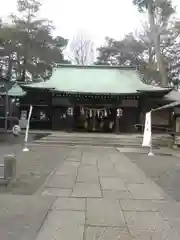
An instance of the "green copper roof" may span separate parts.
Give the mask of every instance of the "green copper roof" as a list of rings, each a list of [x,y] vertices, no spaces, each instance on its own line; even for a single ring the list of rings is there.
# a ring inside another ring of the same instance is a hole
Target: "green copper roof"
[[[14,97],[20,97],[25,95],[26,93],[16,82],[10,81],[10,82],[5,79],[0,79],[0,95],[5,95],[7,90],[8,90],[8,95]]]
[[[26,85],[23,87],[27,88],[52,89],[60,92],[79,93],[107,94],[133,94],[139,91],[163,91],[166,89],[159,88],[144,84],[141,80],[139,74],[136,69],[130,68],[123,68],[107,66],[79,66],[67,65],[63,65],[55,69],[51,77],[48,81]]]
[[[164,99],[170,101],[180,101],[180,92],[178,91],[173,90],[173,92],[172,90],[169,94],[165,95]]]
[[[14,97],[21,97],[25,95],[27,93],[24,91],[23,90],[19,85],[15,83],[12,87],[8,92],[8,95]]]

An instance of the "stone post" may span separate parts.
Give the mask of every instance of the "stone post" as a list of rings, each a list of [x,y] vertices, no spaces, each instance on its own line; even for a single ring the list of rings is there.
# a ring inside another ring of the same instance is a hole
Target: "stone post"
[[[13,155],[6,155],[4,158],[4,180],[9,181],[13,180],[15,178],[16,174],[16,157]]]

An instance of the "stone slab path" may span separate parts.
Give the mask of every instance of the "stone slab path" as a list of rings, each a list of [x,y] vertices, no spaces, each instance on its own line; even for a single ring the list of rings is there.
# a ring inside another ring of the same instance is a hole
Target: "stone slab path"
[[[28,196],[4,194],[0,194],[0,239],[5,240],[33,240],[35,239],[40,228],[47,214],[47,211],[51,206],[53,202],[53,197],[32,196]]]
[[[55,197],[43,224],[35,240],[134,240],[180,240],[180,205],[172,200],[133,163],[123,154],[112,148],[88,147],[74,147],[57,169],[49,178],[39,193],[45,197],[50,196]],[[174,210],[171,210],[172,206]]]

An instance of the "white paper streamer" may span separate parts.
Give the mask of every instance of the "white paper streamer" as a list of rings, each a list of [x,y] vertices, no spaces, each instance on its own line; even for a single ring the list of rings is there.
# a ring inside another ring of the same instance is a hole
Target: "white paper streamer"
[[[107,117],[107,112],[108,111],[104,110],[104,116]]]
[[[84,116],[85,112],[83,106],[80,111],[82,116],[83,114]]]
[[[99,119],[100,114],[100,110],[97,110],[97,115]]]

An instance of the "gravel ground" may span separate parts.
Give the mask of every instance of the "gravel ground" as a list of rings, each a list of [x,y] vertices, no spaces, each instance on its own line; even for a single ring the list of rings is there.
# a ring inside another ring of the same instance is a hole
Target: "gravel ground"
[[[30,152],[24,153],[22,151],[22,145],[16,145],[11,146],[0,146],[1,163],[3,161],[3,157],[4,153],[15,153],[17,160],[17,175],[15,181],[6,188],[2,186],[0,188],[0,192],[6,192],[16,194],[29,194],[29,195],[33,194],[40,188],[47,178],[50,173],[60,164],[61,164],[69,151],[68,147],[62,147],[57,148],[53,147],[45,147],[37,146],[31,147]]]
[[[137,164],[145,173],[145,174],[158,184],[161,188],[175,200],[180,202],[180,187],[179,189],[180,183],[180,158],[179,158],[172,156],[159,156],[157,155],[153,157],[148,157],[146,154],[128,153],[126,154],[125,154],[129,159]]]

